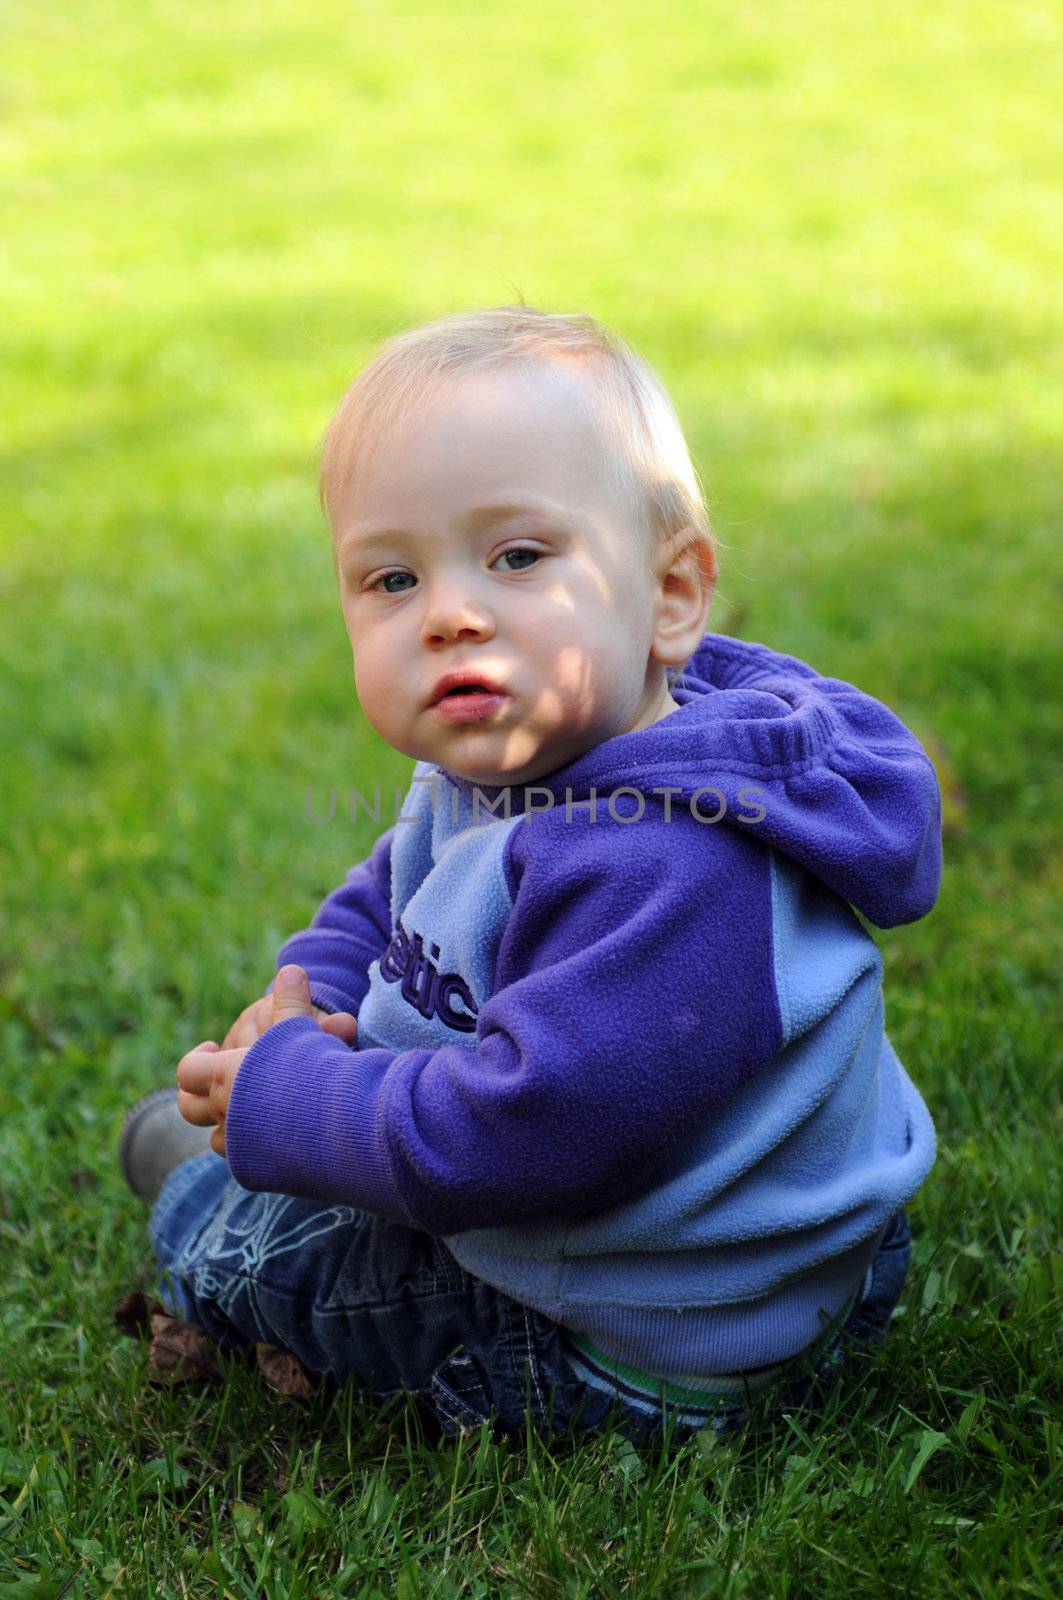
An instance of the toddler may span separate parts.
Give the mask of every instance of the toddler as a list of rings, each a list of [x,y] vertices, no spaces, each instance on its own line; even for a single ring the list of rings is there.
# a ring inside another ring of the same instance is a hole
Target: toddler
[[[256,1339],[284,1347],[329,1380],[415,1396],[449,1434],[489,1418],[498,1433],[617,1425],[634,1436],[735,1425],[753,1400],[784,1403],[882,1334],[904,1279],[910,1247],[904,1209],[934,1161],[932,1122],[884,1033],[881,955],[852,910],[886,928],[927,914],[940,878],[940,803],[934,769],[912,734],[879,702],[770,648],[705,632],[717,564],[703,500],[674,409],[650,367],[594,320],[516,306],[447,317],[389,340],[348,390],[326,436],[321,479],[358,698],[369,723],[416,764],[403,813],[279,955],[273,991],[244,1011],[221,1046],[210,1040],[181,1059],[170,1128],[127,1127],[123,1162],[140,1193],[169,1167],[150,1220],[167,1305],[227,1346]]]

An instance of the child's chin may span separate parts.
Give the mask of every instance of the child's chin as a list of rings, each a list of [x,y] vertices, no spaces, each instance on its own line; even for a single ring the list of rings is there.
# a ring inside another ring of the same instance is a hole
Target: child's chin
[[[496,770],[474,769],[451,767],[451,771],[468,782],[491,787],[510,786],[514,780],[505,773],[500,773]]]
[[[450,766],[449,770],[470,783],[496,787],[511,787],[533,782],[534,779],[523,776],[522,769],[516,768],[509,771],[504,770],[500,771],[497,767],[469,766],[463,764],[459,766]]]

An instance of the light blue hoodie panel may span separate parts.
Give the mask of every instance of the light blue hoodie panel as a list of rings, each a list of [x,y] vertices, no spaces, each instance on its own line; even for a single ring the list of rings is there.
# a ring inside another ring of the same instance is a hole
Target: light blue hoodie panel
[[[419,936],[428,964],[420,979],[423,985],[436,975],[461,974],[481,1004],[493,991],[499,945],[513,905],[501,863],[509,829],[523,819],[520,814],[506,821],[479,804],[474,819],[471,798],[434,775],[433,765],[419,762],[415,767],[409,795],[396,828],[391,855],[391,912],[393,928],[402,927],[409,939]],[[369,966],[369,988],[358,1012],[358,1047],[400,1051],[416,1049],[436,1050],[444,1046],[475,1048],[475,1031],[459,1032],[436,1014],[427,1016],[404,996],[400,981],[385,979],[379,958]]]
[[[880,953],[847,904],[792,859],[772,851],[772,929],[775,982],[785,1041],[777,1055],[657,1168],[649,1182],[631,1199],[577,1220],[465,1230],[444,1240],[465,1270],[590,1337],[614,1356],[644,1365],[647,1344],[668,1353],[667,1373],[698,1373],[710,1348],[720,1372],[780,1360],[803,1348],[846,1302],[866,1270],[887,1220],[916,1190],[933,1162],[934,1140],[929,1115],[884,1035]],[[432,969],[464,974],[481,1005],[493,992],[498,951],[513,905],[502,862],[507,838],[524,816],[493,815],[419,762],[392,847],[392,921],[411,940],[418,935]],[[416,1008],[373,962],[359,1017],[359,1047],[395,1050],[474,1046],[475,1031],[461,1032]]]
[[[880,952],[848,906],[797,863],[772,852],[774,966],[785,1043],[779,1053],[656,1171],[650,1187],[628,1201],[572,1223],[470,1230],[446,1238],[447,1246],[466,1269],[588,1335],[621,1359],[644,1344],[657,1305],[661,1348],[670,1351],[672,1371],[695,1371],[698,1350],[736,1351],[746,1365],[783,1359],[816,1336],[823,1314],[836,1315],[859,1283],[889,1218],[916,1190],[933,1162],[934,1140],[929,1115],[884,1035]]]

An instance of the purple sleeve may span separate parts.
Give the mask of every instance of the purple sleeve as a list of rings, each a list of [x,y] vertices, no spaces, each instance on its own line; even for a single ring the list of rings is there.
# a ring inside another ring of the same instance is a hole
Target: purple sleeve
[[[778,1051],[782,1038],[772,965],[769,855],[759,844],[729,830],[703,828],[685,813],[629,826],[601,818],[593,825],[555,809],[512,830],[506,867],[515,902],[498,954],[495,991],[479,1010],[474,1048],[350,1051],[305,1019],[291,1019],[266,1032],[249,1050],[237,1077],[227,1119],[228,1162],[241,1185],[354,1205],[435,1233],[585,1214],[644,1189],[669,1148]]]
[[[369,858],[351,869],[344,883],[324,900],[308,928],[289,937],[277,955],[277,969],[288,963],[296,963],[308,972],[313,1004],[329,1012],[348,1011],[355,1015],[369,987],[368,968],[385,950],[391,934],[390,897],[390,852],[395,829],[391,828],[378,839]]]

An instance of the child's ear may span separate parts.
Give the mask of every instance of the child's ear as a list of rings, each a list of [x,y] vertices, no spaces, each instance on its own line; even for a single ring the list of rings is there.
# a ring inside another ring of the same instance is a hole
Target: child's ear
[[[664,666],[683,665],[694,652],[703,636],[717,579],[717,563],[711,543],[700,530],[688,526],[671,535],[659,553],[655,564],[657,617],[651,650],[651,658]]]

